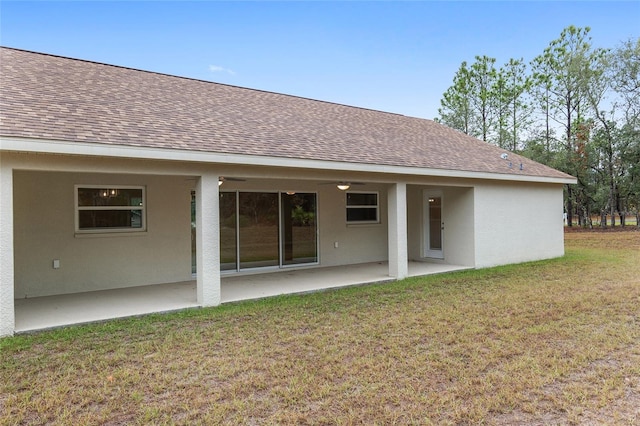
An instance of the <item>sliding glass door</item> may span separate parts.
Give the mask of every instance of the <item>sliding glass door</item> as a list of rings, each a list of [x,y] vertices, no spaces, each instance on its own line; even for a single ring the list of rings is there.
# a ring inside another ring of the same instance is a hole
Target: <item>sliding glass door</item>
[[[318,263],[317,217],[317,198],[315,193],[298,193],[294,194],[261,192],[224,192],[220,191],[220,267],[222,271],[241,270],[264,267],[274,267],[314,263]]]

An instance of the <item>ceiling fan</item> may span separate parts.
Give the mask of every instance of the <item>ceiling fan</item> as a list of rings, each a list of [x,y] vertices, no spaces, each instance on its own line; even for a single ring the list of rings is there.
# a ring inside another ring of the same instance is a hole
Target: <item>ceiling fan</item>
[[[229,181],[229,182],[233,181],[238,182],[243,182],[247,179],[228,177],[220,176],[218,181],[218,185],[221,186],[224,182]]]

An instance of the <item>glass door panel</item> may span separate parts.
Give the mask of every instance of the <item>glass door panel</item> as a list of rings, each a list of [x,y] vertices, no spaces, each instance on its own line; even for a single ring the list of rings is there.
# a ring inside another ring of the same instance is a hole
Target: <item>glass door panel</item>
[[[441,218],[441,197],[430,197],[428,201],[429,201],[429,225],[430,229],[429,236],[429,250],[441,250],[442,248]]]
[[[236,192],[220,192],[219,197],[220,223],[220,270],[237,270],[237,205],[236,200],[237,196]]]
[[[279,230],[278,193],[250,193],[240,192],[238,202],[238,214],[239,232],[238,236],[240,261],[239,265],[240,269],[270,266],[279,266]]]
[[[196,255],[196,198],[195,191],[191,191],[191,256],[192,274],[197,274]]]
[[[290,195],[282,192],[281,197],[282,227],[282,265],[288,265],[310,263],[314,263],[318,262],[317,247],[316,195],[313,193],[298,193]]]
[[[426,192],[424,196],[425,201],[424,206],[424,256],[434,258],[443,258],[443,239],[444,225],[442,215],[442,196],[440,192]]]

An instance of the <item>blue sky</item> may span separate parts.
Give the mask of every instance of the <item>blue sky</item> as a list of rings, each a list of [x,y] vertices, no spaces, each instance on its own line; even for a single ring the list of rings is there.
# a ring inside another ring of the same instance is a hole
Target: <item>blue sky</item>
[[[4,1],[0,3],[0,44],[7,46],[293,95],[427,118],[436,118],[440,99],[462,61],[472,62],[476,54],[495,57],[499,66],[512,58],[534,59],[567,25],[590,26],[594,46],[614,47],[624,40],[640,37],[640,1],[509,2],[505,1],[319,2],[256,2],[182,1],[106,2]]]

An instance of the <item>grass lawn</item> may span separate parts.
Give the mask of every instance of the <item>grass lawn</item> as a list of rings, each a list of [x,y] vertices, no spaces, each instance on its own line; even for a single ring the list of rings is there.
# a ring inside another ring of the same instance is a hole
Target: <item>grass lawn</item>
[[[412,279],[400,282],[233,304],[220,307],[107,322],[0,339],[0,424],[340,424],[601,424],[640,425],[640,232],[566,233],[566,256],[561,259]]]

